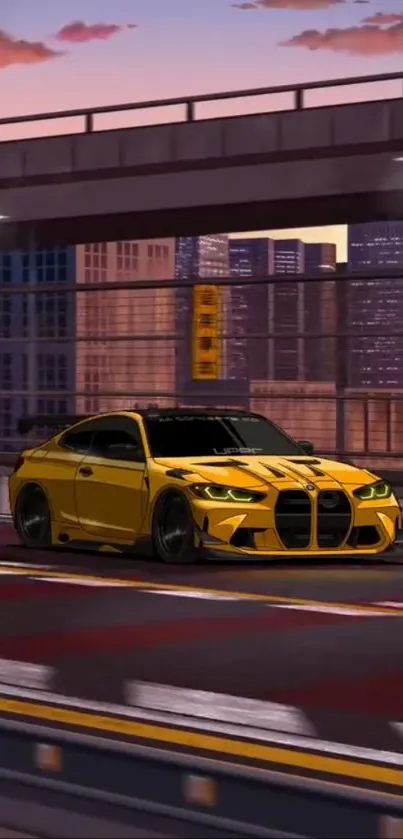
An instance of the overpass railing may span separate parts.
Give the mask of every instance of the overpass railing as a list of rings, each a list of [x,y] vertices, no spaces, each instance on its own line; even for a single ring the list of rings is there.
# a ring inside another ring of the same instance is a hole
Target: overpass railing
[[[313,94],[349,89],[349,97],[343,101],[336,99],[334,103],[329,100],[325,104],[345,104],[355,102],[397,98],[402,96],[403,70],[398,72],[339,78],[285,85],[217,92],[215,93],[117,104],[94,107],[37,113],[0,118],[0,126],[7,126],[58,122],[62,133],[89,133],[117,126],[102,122],[96,122],[98,117],[114,117],[130,112],[145,112],[152,113],[151,123],[160,121],[165,122],[191,122],[201,119],[235,116],[243,112],[252,113],[270,111],[299,110],[323,107],[323,102]],[[221,111],[214,108],[212,113],[200,106],[213,106],[220,103]],[[234,101],[241,106],[241,111],[231,112],[231,105]],[[0,130],[0,139],[11,139],[3,135]],[[66,120],[68,124],[63,132],[63,124]],[[400,87],[392,83],[400,82]],[[373,88],[378,85],[378,91]],[[259,100],[256,104],[252,100]]]
[[[137,255],[117,256],[117,275],[105,282],[108,253],[99,246],[86,246],[80,283],[49,282],[51,276],[58,278],[57,255],[38,254],[28,282],[11,283],[4,267],[0,274],[0,450],[11,456],[34,441],[17,435],[17,422],[23,414],[86,413],[150,406],[213,406],[251,409],[268,416],[295,437],[311,439],[319,453],[350,458],[375,470],[401,472],[403,484],[403,274],[395,273],[274,275],[269,277],[225,277],[127,281],[125,277],[125,258],[133,268]]]

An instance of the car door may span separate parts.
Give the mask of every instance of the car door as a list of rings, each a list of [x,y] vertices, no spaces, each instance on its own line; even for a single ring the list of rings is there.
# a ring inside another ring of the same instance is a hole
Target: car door
[[[75,482],[77,511],[81,527],[97,540],[122,541],[131,544],[140,532],[145,514],[148,500],[148,483],[146,473],[146,459],[137,422],[128,417],[120,417],[99,419],[90,450],[79,466]]]
[[[75,481],[77,470],[81,462],[90,449],[93,436],[92,422],[84,423],[66,432],[48,452],[41,464],[41,469],[46,478],[44,482],[48,490],[54,521],[70,525],[77,525],[78,521],[77,516],[75,489]]]

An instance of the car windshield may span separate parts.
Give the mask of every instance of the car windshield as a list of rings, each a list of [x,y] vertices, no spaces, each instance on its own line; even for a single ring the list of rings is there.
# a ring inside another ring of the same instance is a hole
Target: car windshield
[[[250,455],[260,456],[264,455],[285,456],[304,454],[298,445],[275,425],[266,419],[251,415],[183,414],[173,415],[158,415],[146,418],[145,424],[151,453],[154,458],[206,457]]]

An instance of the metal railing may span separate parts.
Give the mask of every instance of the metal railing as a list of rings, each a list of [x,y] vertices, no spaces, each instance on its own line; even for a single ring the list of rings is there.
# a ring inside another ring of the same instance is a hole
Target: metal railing
[[[322,107],[314,104],[307,105],[305,94],[310,91],[317,91],[335,88],[351,88],[355,86],[387,83],[395,81],[403,81],[403,72],[399,72],[331,79],[320,81],[228,91],[190,96],[169,98],[162,100],[153,100],[101,106],[90,108],[73,109],[0,118],[0,125],[14,125],[19,124],[83,118],[83,129],[81,133],[92,133],[97,130],[95,123],[95,117],[103,115],[109,115],[142,110],[160,110],[164,108],[183,107],[185,112],[184,122],[192,122],[197,120],[197,112],[196,108],[198,104],[250,99],[258,97],[286,94],[292,94],[292,105],[288,108],[281,108],[277,110],[302,110],[307,108]]]
[[[191,289],[199,285],[206,285],[220,287],[243,287],[271,286],[290,281],[297,284],[321,284],[337,280],[338,287],[343,283],[364,282],[402,280],[403,276],[403,270],[389,269],[349,272],[345,270],[328,271],[307,273],[275,273],[268,276],[237,276],[221,275],[210,277],[203,277],[192,275],[182,278],[135,279],[129,280],[121,279],[118,271],[114,280],[89,281],[65,283],[49,282],[39,282],[34,287],[28,283],[2,283],[0,267],[0,297],[11,295],[38,295],[47,293],[58,294],[70,292],[74,294],[81,294],[85,292],[99,292],[172,290]],[[97,268],[99,274],[108,269]]]

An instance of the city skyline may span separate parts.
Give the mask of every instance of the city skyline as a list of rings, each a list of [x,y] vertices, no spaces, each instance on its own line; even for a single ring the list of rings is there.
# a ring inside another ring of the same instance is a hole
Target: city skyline
[[[317,229],[321,243],[303,242],[296,231],[285,231],[286,238],[255,237],[237,239],[228,234],[101,243],[40,251],[1,253],[0,280],[4,290],[0,302],[0,447],[6,451],[15,451],[26,443],[16,433],[19,416],[36,412],[49,415],[65,410],[82,414],[149,406],[230,407],[234,409],[251,409],[270,417],[292,435],[312,439],[319,451],[372,452],[367,465],[385,469],[387,453],[400,453],[403,461],[403,380],[402,376],[403,222],[377,222],[348,227],[348,272],[379,268],[379,280],[337,282],[335,242],[325,241],[328,228]],[[202,284],[205,277],[232,277],[232,284],[221,287]],[[382,270],[389,267],[402,268],[402,279],[382,281]],[[33,295],[13,294],[13,285],[34,283]],[[322,282],[297,281],[296,275],[323,273]],[[105,283],[105,289],[81,292],[80,284]],[[176,277],[178,289],[164,288],[165,281]],[[200,279],[192,291],[185,283],[189,276]],[[120,289],[115,285],[131,279],[132,289]],[[247,285],[247,277],[259,277],[263,282]],[[42,284],[52,284],[54,291],[41,292]],[[148,289],[143,285],[147,280],[159,283]]]
[[[336,248],[336,261],[339,263],[346,263],[348,258],[348,225],[328,225],[326,226],[321,226],[301,228],[292,228],[281,230],[275,230],[253,231],[229,234],[230,239],[259,238],[263,236],[277,240],[292,239],[299,239],[303,242],[309,244],[316,244],[327,243],[334,244]]]

